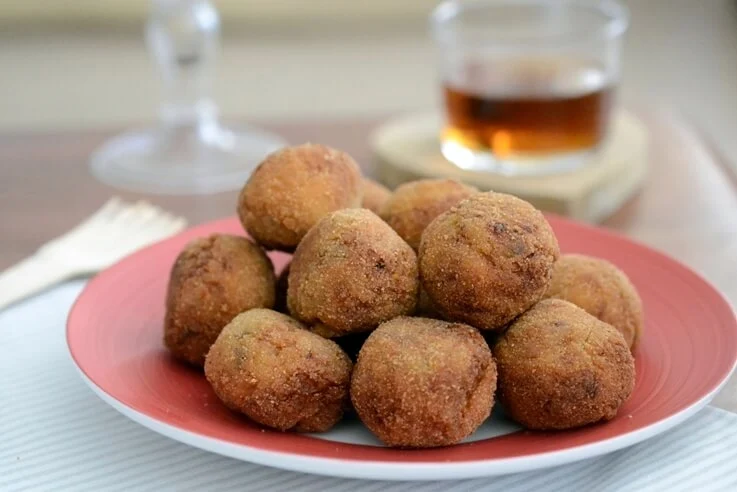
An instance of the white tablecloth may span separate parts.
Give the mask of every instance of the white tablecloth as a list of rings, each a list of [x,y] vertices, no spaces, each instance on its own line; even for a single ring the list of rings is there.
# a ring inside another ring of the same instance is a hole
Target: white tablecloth
[[[65,320],[71,304],[84,285],[81,281],[62,286],[0,313],[0,490],[60,490],[89,491],[172,490],[308,490],[313,491],[350,490],[355,492],[407,490],[461,491],[494,490],[509,492],[528,490],[587,490],[610,491],[639,490],[737,490],[737,415],[713,408],[707,408],[674,430],[636,446],[602,457],[548,470],[500,477],[452,482],[419,483],[379,482],[339,479],[289,472],[237,461],[195,449],[156,434],[130,421],[98,399],[81,380],[74,367],[65,344]]]

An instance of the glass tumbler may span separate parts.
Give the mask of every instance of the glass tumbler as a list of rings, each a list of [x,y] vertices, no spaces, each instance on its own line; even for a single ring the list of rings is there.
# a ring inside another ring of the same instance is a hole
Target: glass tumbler
[[[439,51],[439,66],[445,109],[446,123],[441,135],[441,151],[448,160],[463,169],[515,176],[543,175],[575,170],[587,164],[607,136],[616,89],[620,76],[620,56],[622,39],[630,21],[626,8],[615,0],[449,0],[440,4],[431,15],[431,28]]]

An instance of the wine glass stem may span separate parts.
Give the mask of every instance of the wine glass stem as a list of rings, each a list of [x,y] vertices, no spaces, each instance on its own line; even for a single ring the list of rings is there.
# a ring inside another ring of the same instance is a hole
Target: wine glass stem
[[[206,0],[152,0],[150,15],[146,31],[148,46],[156,63],[162,83],[163,98],[160,109],[160,117],[164,125],[169,127],[200,126],[208,121],[215,121],[217,114],[217,109],[212,99],[212,84],[215,58],[218,50],[220,25],[218,13],[212,4]]]

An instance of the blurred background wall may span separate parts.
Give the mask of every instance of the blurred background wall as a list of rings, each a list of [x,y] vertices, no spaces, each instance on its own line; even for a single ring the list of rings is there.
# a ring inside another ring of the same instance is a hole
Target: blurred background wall
[[[433,107],[437,96],[433,50],[426,28],[426,17],[437,2],[430,0],[373,0],[365,3],[352,0],[214,0],[223,18],[223,47],[218,67],[216,95],[226,117],[234,119],[278,120],[386,114]],[[158,97],[157,77],[146,51],[142,32],[149,4],[148,0],[0,0],[0,131],[99,128],[110,129],[142,123],[154,118]],[[625,47],[622,98],[628,103],[670,107],[680,110],[713,139],[723,154],[737,166],[737,4],[734,0],[628,0],[633,22]]]

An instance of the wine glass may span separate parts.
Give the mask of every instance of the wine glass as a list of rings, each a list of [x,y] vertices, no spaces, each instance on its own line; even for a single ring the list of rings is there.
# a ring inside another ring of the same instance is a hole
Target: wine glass
[[[216,8],[208,0],[152,0],[150,16],[146,28],[146,41],[158,68],[163,85],[164,99],[160,107],[158,125],[114,137],[93,153],[90,164],[92,174],[109,185],[141,192],[168,194],[198,194],[213,193],[241,187],[256,165],[267,155],[285,145],[285,141],[279,136],[251,127],[226,128],[218,121],[218,109],[211,97],[214,64],[219,44],[220,19]]]

